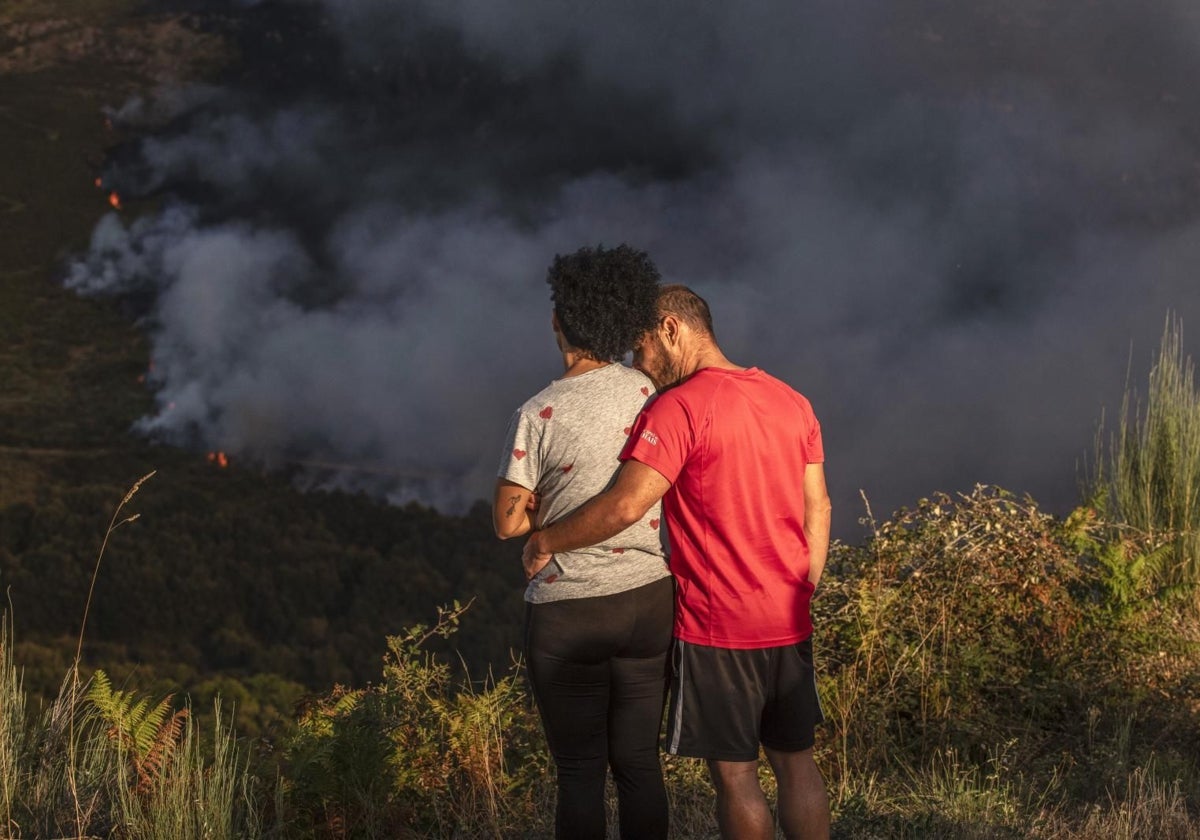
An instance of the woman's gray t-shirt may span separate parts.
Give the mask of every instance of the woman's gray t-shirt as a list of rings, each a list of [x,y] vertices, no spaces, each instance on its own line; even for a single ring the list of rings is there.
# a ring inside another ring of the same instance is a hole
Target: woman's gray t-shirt
[[[652,384],[643,374],[616,362],[577,376],[555,380],[518,409],[509,424],[507,442],[498,473],[501,478],[540,494],[536,527],[543,527],[563,518],[611,484],[621,465],[619,457],[637,415],[654,390]],[[656,502],[641,520],[601,544],[559,554],[529,583],[525,600],[534,603],[613,594],[641,586],[667,576],[660,505]]]

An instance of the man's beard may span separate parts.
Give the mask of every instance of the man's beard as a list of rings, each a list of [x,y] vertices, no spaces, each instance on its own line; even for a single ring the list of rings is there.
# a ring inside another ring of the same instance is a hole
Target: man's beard
[[[661,393],[677,385],[685,378],[682,363],[678,360],[672,359],[660,341],[660,352],[658,358],[658,362],[653,369],[644,371],[654,384],[657,391]]]

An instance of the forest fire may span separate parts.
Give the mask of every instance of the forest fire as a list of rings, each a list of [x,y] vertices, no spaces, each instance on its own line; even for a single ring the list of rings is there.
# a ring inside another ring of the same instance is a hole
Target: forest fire
[[[122,210],[122,205],[120,194],[115,190],[110,190],[107,196],[107,200],[111,207],[116,210]],[[96,176],[93,182],[96,189],[104,190],[103,176]]]
[[[227,468],[229,464],[229,460],[226,454],[220,451],[213,451],[206,454],[206,458],[209,462],[222,469]]]

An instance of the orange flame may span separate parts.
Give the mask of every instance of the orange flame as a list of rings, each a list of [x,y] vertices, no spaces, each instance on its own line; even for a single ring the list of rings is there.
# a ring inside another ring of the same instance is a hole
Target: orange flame
[[[108,200],[109,204],[116,210],[121,210],[122,206],[119,194],[115,191],[109,192]]]
[[[94,179],[94,184],[96,188],[102,188],[103,179],[99,176]]]
[[[229,463],[229,460],[225,453],[220,451],[215,451],[207,453],[206,459],[210,462],[223,469],[228,467]]]

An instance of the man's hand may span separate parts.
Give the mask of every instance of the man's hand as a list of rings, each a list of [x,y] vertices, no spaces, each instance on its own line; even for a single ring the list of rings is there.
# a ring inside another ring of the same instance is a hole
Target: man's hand
[[[548,563],[554,553],[564,553],[605,541],[641,519],[654,503],[658,501],[670,487],[670,482],[654,469],[635,460],[628,460],[622,466],[613,485],[587,502],[568,516],[543,529],[531,532],[523,551],[523,565],[528,578],[532,578]]]
[[[534,532],[524,545],[522,560],[527,580],[531,580],[535,576],[548,564],[553,557],[552,553],[542,552],[537,538],[540,532]]]

